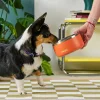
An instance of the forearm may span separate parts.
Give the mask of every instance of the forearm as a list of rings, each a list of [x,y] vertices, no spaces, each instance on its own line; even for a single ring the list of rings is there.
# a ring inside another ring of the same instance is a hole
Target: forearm
[[[96,24],[100,16],[100,0],[94,0],[93,3],[91,11],[89,15],[88,20],[89,21],[94,24]]]

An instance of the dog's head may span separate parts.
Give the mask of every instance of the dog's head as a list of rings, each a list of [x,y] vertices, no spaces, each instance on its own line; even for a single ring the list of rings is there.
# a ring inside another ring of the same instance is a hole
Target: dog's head
[[[45,13],[40,17],[32,24],[26,29],[19,40],[15,43],[15,47],[19,50],[22,49],[20,48],[25,46],[26,47],[25,45],[29,45],[28,46],[30,45],[36,48],[37,46],[43,43],[49,43],[53,44],[57,42],[58,40],[58,39],[55,35],[51,34],[50,30],[47,24],[44,23],[46,15],[48,14],[46,13]]]
[[[32,40],[32,42],[35,41],[36,42],[36,46],[37,45],[44,43],[49,43],[53,44],[57,42],[58,40],[56,36],[51,33],[49,28],[47,24],[44,23],[46,15],[48,14],[46,13],[45,13],[40,17],[30,26],[29,25],[28,31],[32,36],[31,42]]]

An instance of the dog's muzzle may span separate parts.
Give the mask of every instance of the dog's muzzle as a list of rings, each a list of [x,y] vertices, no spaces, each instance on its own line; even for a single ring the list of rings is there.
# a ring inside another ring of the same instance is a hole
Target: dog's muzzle
[[[59,39],[54,35],[52,35],[52,44],[53,44],[57,43]]]

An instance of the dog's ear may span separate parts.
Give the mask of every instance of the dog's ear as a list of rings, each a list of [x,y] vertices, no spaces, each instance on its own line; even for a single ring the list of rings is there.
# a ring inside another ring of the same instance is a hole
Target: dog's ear
[[[37,19],[32,25],[32,27],[35,31],[39,31],[42,25],[44,24],[45,18],[47,14],[48,13],[45,13]]]

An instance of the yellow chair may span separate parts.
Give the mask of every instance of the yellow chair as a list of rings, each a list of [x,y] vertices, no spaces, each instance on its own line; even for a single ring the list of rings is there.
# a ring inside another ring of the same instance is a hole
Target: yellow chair
[[[66,56],[58,58],[58,64],[60,68],[64,73],[68,73],[68,70],[72,68],[72,70],[84,70],[84,67],[85,69],[86,70],[91,70],[89,69],[93,70],[98,70],[98,67],[100,70],[100,65],[99,67],[100,63],[100,58],[98,57],[90,57],[76,56],[78,57],[74,56],[70,56],[66,55]],[[66,37],[66,30],[65,29],[69,27],[71,25],[80,25],[86,22],[88,20],[85,18],[66,18],[63,25],[62,23],[61,26],[59,28],[59,35],[58,33],[59,39]],[[100,24],[100,20],[99,19],[97,24],[99,25]],[[67,35],[71,35],[69,33],[71,32],[68,32]],[[92,66],[97,66],[93,69]],[[86,66],[91,66],[89,67]],[[77,67],[78,65],[78,69]],[[80,69],[79,67],[80,65]],[[86,69],[85,67],[87,67]]]

